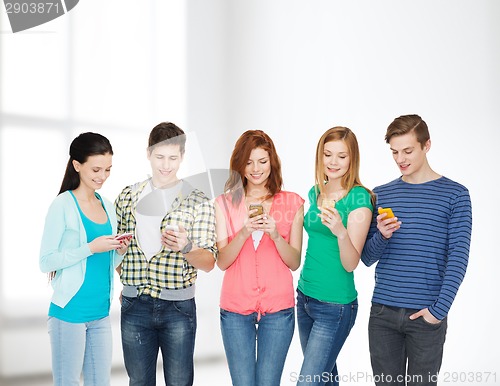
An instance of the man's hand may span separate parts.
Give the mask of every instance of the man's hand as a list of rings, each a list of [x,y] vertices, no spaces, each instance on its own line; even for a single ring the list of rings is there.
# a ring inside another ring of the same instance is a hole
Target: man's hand
[[[188,233],[183,227],[179,225],[179,230],[177,231],[171,230],[167,230],[162,233],[161,240],[163,246],[172,251],[177,252],[182,251],[189,241],[188,238]]]
[[[433,324],[437,324],[441,322],[440,320],[436,318],[429,312],[428,308],[425,308],[414,314],[410,315],[410,320],[414,320],[420,317],[424,317],[422,318],[428,323]]]

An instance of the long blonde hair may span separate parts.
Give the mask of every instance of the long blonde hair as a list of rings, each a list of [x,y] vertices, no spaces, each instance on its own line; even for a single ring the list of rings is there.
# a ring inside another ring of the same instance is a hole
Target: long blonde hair
[[[343,141],[346,145],[348,149],[350,163],[348,170],[341,179],[341,185],[348,193],[354,186],[360,186],[364,188],[370,193],[372,201],[373,203],[375,198],[374,194],[361,183],[359,175],[360,163],[360,155],[359,148],[356,136],[349,128],[340,126],[329,128],[319,139],[316,151],[315,174],[315,181],[316,193],[323,194],[325,193],[325,185],[328,181],[328,177],[324,172],[324,148],[326,143],[334,141]]]

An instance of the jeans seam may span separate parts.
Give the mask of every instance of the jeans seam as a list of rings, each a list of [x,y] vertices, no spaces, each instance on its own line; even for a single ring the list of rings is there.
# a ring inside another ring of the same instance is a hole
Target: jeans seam
[[[97,382],[95,368],[94,343],[92,340],[92,334],[88,334],[86,342],[86,351],[88,348],[89,356],[89,362],[91,363],[87,363],[87,366],[90,365],[90,370],[91,368],[92,372],[90,375],[92,380],[92,384],[97,384]],[[87,332],[89,329],[89,324],[91,323],[85,323],[86,329]]]

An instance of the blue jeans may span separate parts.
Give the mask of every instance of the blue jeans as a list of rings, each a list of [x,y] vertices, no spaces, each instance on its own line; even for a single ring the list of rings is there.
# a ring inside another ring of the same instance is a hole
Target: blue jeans
[[[277,312],[264,314],[259,321],[257,313],[243,315],[220,309],[220,315],[221,329],[224,346],[233,386],[275,386],[280,385],[285,361],[294,332],[295,318],[294,307]]]
[[[47,325],[52,349],[52,366],[54,386],[80,386],[80,378],[83,372],[84,386],[109,386],[112,360],[112,332],[109,317],[85,323],[69,323],[53,317],[49,317]]]
[[[399,308],[373,303],[370,313],[369,326],[369,345],[373,374],[376,385],[389,385],[393,386],[414,385],[436,385],[438,372],[440,370],[447,327],[447,318],[436,324],[430,324],[421,317],[411,321],[408,316],[420,310]]]
[[[175,386],[192,386],[194,377],[194,365],[193,361],[196,329],[196,306],[194,298],[183,301],[170,301],[152,298],[148,295],[142,295],[136,298],[122,296],[121,315],[121,327],[122,343],[125,365],[130,381],[129,386],[154,386],[156,382],[157,357],[160,349],[162,354],[165,384]]]
[[[357,299],[348,304],[340,304],[325,302],[304,295],[301,291],[297,289],[297,316],[300,341],[304,357],[303,363],[297,385],[338,385],[338,373],[336,363],[338,355],[350,332],[355,322],[358,309]]]

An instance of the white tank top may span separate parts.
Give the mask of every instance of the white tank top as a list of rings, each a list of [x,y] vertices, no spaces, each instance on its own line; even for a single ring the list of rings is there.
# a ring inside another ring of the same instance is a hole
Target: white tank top
[[[136,220],[136,235],[139,246],[144,253],[148,261],[161,250],[161,224],[163,219],[170,210],[172,204],[181,191],[182,185],[182,180],[174,186],[169,188],[154,188],[152,182],[146,186],[141,193],[136,208],[135,218]]]

